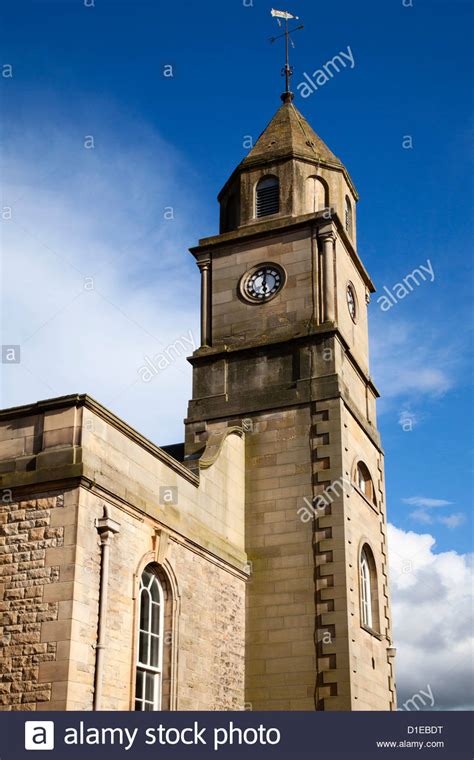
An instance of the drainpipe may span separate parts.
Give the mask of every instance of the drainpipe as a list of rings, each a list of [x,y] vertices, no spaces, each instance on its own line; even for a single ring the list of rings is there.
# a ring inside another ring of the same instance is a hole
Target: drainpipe
[[[109,567],[110,549],[111,539],[120,529],[120,524],[114,520],[110,518],[109,506],[104,505],[104,516],[96,521],[96,527],[99,534],[101,549],[101,563],[99,597],[99,609],[96,654],[93,709],[100,710],[102,691],[104,661],[105,649],[106,645],[105,641],[107,624],[107,610]]]

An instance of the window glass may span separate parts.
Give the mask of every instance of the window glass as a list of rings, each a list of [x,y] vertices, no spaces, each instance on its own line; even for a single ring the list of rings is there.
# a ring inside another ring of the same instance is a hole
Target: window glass
[[[164,597],[162,588],[159,578],[150,568],[146,568],[141,577],[139,600],[139,634],[135,697],[135,709],[142,711],[152,711],[161,709],[161,685],[162,681]]]

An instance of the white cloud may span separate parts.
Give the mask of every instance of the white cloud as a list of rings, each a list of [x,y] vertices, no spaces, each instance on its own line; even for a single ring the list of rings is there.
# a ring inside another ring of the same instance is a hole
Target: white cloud
[[[454,551],[434,553],[435,540],[431,535],[407,532],[389,525],[389,553],[394,631],[394,643],[397,648],[396,669],[399,707],[414,694],[430,685],[435,700],[434,709],[451,709],[470,708],[474,705],[473,688],[473,614],[471,593],[472,583],[472,555],[461,555]]]
[[[84,134],[94,133],[95,149],[85,150],[80,127],[60,117],[40,119],[33,129],[19,123],[16,133],[9,130],[6,153],[4,205],[12,207],[12,220],[3,222],[3,320],[2,343],[21,345],[21,363],[4,368],[2,403],[4,407],[75,392],[87,392],[159,444],[183,440],[183,420],[191,390],[191,369],[182,354],[149,383],[143,383],[138,372],[146,356],[153,357],[181,337],[192,335],[199,345],[199,274],[188,248],[197,241],[193,220],[199,219],[202,235],[207,214],[191,191],[195,178],[192,170],[169,145],[147,127],[129,121],[120,113],[122,143],[108,116],[96,111]],[[173,207],[174,220],[165,219],[165,209]]]
[[[430,513],[423,509],[417,509],[410,513],[409,517],[414,520],[421,523],[428,524],[433,524],[433,519]]]
[[[428,525],[436,523],[442,524],[450,529],[454,529],[463,524],[466,520],[465,514],[460,512],[447,515],[439,515],[433,516],[429,510],[436,509],[448,506],[453,502],[443,499],[438,499],[421,496],[415,496],[413,497],[403,498],[401,501],[406,504],[419,507],[409,514],[410,519],[423,524]]]
[[[466,522],[466,515],[463,513],[454,513],[447,516],[441,516],[437,518],[438,522],[443,524],[450,529],[458,527]]]
[[[422,524],[431,525],[436,523],[441,524],[452,530],[458,527],[466,522],[466,515],[460,512],[447,515],[439,515],[433,516],[428,510],[419,508],[409,514],[410,519]]]
[[[440,499],[436,499],[427,497],[419,496],[415,496],[413,497],[403,498],[402,502],[406,504],[412,505],[423,508],[433,508],[446,506],[452,504],[452,502],[446,500]]]
[[[382,394],[378,407],[380,413],[388,412],[396,403],[402,407],[397,414],[399,424],[405,429],[412,429],[420,420],[419,405],[428,399],[433,400],[441,398],[454,386],[457,367],[463,352],[458,351],[435,330],[432,325],[417,319],[417,327],[415,331],[412,324],[372,311],[370,321],[370,329],[371,373]]]

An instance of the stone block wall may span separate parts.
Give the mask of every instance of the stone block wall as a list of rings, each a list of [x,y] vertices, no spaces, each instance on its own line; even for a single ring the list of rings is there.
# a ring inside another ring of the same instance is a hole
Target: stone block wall
[[[244,704],[245,586],[239,578],[200,555],[185,548],[177,542],[171,542],[169,562],[175,569],[177,580],[182,579],[180,586],[180,615],[178,637],[178,689],[177,710],[243,710]]]
[[[121,530],[111,539],[104,667],[101,709],[134,710],[134,693],[139,579],[146,564],[156,563],[169,583],[171,609],[166,618],[165,645],[169,648],[167,693],[163,704],[174,709],[213,710],[244,709],[245,564],[244,539],[244,443],[240,430],[210,441],[196,476],[88,397],[74,396],[0,413],[0,710],[93,710],[100,585],[101,551],[98,521],[106,508]],[[174,490],[177,500],[168,505],[160,495],[163,488]]]
[[[193,546],[173,531],[167,532],[150,518],[143,519],[127,510],[112,507],[110,516],[120,524],[120,530],[110,542],[110,582],[108,590],[107,627],[102,708],[110,710],[133,710],[137,632],[138,590],[140,574],[148,563],[158,563],[168,580],[171,590],[173,611],[169,629],[165,631],[165,646],[172,649],[171,655],[164,658],[172,663],[171,705],[174,710],[212,710],[243,709],[244,689],[245,582],[227,566],[203,550]],[[67,709],[92,709],[94,678],[94,651],[97,634],[97,615],[100,551],[96,522],[103,514],[103,500],[85,489],[81,489],[77,541],[80,552],[75,570],[75,595],[80,585],[89,590],[88,598],[82,595],[80,627],[72,631],[71,664]]]
[[[307,329],[307,323],[313,315],[313,298],[311,276],[311,234],[307,228],[262,241],[243,242],[237,246],[213,252],[212,265],[212,332],[213,346],[225,345],[234,346],[255,339],[261,341],[266,336],[274,339],[292,337],[300,331],[303,335]],[[287,276],[285,288],[265,306],[265,312],[256,320],[255,305],[235,296],[240,278],[258,261],[270,261],[280,265],[285,269]]]
[[[391,617],[388,575],[387,528],[383,454],[373,443],[348,409],[343,409],[345,451],[344,466],[348,478],[353,471],[357,461],[363,461],[369,469],[375,490],[375,504],[362,493],[354,482],[350,495],[346,496],[345,517],[348,549],[346,560],[351,637],[350,641],[351,667],[354,673],[354,686],[352,696],[352,709],[363,710],[380,709],[395,710],[396,704],[393,664],[387,651],[392,645]],[[368,545],[373,553],[376,569],[376,581],[377,613],[374,617],[373,630],[366,629],[361,623],[359,563],[361,549],[364,544]]]
[[[8,492],[4,491],[0,511],[0,602],[1,610],[0,645],[0,710],[29,710],[44,709],[45,705],[56,697],[55,682],[59,666],[57,662],[58,642],[44,635],[47,625],[58,622],[63,612],[60,602],[51,598],[47,590],[59,580],[59,566],[51,561],[51,552],[64,546],[65,529],[61,519],[64,507],[64,494],[43,494],[18,501],[9,501]]]
[[[315,611],[312,525],[301,520],[297,511],[307,497],[311,501],[311,472],[310,433],[311,421],[307,406],[271,413],[252,415],[252,430],[246,435],[246,545],[252,572],[247,588],[246,665],[246,702],[255,710],[313,710],[316,673],[314,637],[315,633]]]

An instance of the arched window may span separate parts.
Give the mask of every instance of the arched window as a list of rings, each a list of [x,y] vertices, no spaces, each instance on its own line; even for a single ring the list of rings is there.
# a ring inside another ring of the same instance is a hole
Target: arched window
[[[364,548],[361,553],[360,562],[360,584],[361,606],[361,617],[363,625],[373,628],[372,603],[371,572],[366,548]]]
[[[307,213],[314,213],[323,210],[329,206],[328,190],[324,181],[320,178],[316,176],[309,176],[306,181],[306,196],[305,209]]]
[[[277,177],[272,175],[268,175],[260,180],[256,187],[256,214],[257,218],[275,214],[279,212],[280,203],[279,200],[279,181]]]
[[[235,230],[239,226],[240,220],[240,203],[238,194],[235,191],[230,194],[222,209],[222,215],[221,232],[226,232]]]
[[[379,631],[378,591],[376,565],[372,551],[368,544],[364,544],[361,550],[359,562],[360,584],[360,604],[361,624],[367,628],[377,632]]]
[[[356,468],[355,481],[358,488],[374,505],[376,505],[375,490],[370,473],[366,465],[362,461],[358,461]]]
[[[159,578],[152,566],[148,565],[143,572],[140,581],[139,608],[139,636],[136,674],[135,709],[142,711],[156,711],[161,709],[162,697],[163,669],[164,610],[164,597],[163,588]]]
[[[346,196],[345,201],[345,230],[351,237],[353,233],[353,214],[351,202],[348,196]]]

